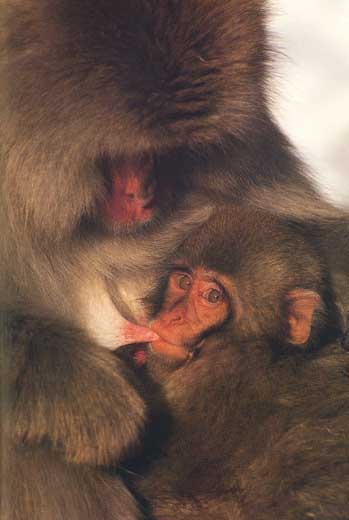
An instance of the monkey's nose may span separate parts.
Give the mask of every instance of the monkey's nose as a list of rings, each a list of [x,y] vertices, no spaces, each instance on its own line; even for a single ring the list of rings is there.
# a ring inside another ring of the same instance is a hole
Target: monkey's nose
[[[183,315],[176,313],[176,314],[170,317],[169,321],[169,325],[176,324],[181,324],[179,323],[183,322]]]
[[[160,316],[160,318],[156,319],[149,324],[150,328],[156,333],[160,335],[160,337],[167,335],[174,330],[175,331],[177,326],[181,327],[186,323],[182,315],[176,312],[170,315],[164,316]]]

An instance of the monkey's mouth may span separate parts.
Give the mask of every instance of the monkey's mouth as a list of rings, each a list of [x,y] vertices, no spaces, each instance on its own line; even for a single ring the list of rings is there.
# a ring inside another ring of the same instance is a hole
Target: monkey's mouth
[[[103,157],[102,162],[102,170],[104,174],[106,186],[106,193],[101,205],[104,218],[108,223],[124,225],[141,223],[145,223],[152,219],[157,207],[157,184],[154,172],[154,158],[148,154],[136,157],[128,158],[120,158],[114,159]]]
[[[203,345],[204,340],[196,341],[192,343],[178,345],[169,342],[160,337],[150,343],[126,345],[117,350],[118,354],[132,365],[140,368],[147,364],[149,352],[161,357],[163,361],[167,361],[172,365],[174,362],[177,368],[182,366],[197,357]]]
[[[155,340],[150,343],[150,347],[152,351],[164,357],[172,358],[178,361],[186,361],[190,359],[197,354],[200,350],[202,346],[204,339],[205,335],[198,335],[194,337],[188,338],[182,341],[177,341],[175,342],[168,338],[162,337],[159,334],[159,338]]]

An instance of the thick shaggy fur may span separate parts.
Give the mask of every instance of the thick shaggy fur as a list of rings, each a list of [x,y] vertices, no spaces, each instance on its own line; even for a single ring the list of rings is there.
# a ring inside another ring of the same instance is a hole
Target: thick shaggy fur
[[[182,265],[194,269],[198,265],[229,277],[242,307],[240,318],[236,321],[233,302],[229,321],[217,331],[213,331],[201,344],[196,356],[180,366],[168,365],[157,353],[151,353],[145,369],[145,380],[150,377],[153,402],[158,402],[158,416],[150,433],[149,451],[135,471],[138,488],[150,502],[156,519],[256,520],[316,518],[320,520],[349,518],[349,466],[349,391],[348,387],[349,355],[335,339],[336,308],[333,303],[326,273],[327,269],[315,244],[297,228],[262,213],[226,209],[219,212],[177,251]],[[314,317],[310,340],[306,345],[298,346],[287,343],[287,308],[285,295],[294,288],[306,288],[321,296],[321,307]],[[154,458],[154,437],[158,442]]]
[[[32,0],[26,3],[11,0],[3,7],[5,22],[5,62],[1,78],[4,94],[2,111],[6,137],[4,146],[7,157],[6,198],[8,207],[18,211],[27,224],[33,223],[46,234],[51,232],[57,238],[62,233],[70,233],[84,212],[92,212],[96,199],[103,189],[101,176],[93,169],[95,159],[102,154],[117,155],[164,149],[220,141],[224,134],[244,136],[263,119],[265,66],[266,56],[262,2],[258,0],[242,2],[216,0],[199,2],[195,0],[177,2],[146,0],[116,1],[110,0],[90,1]]]
[[[309,517],[321,520],[348,518],[349,467],[348,446],[348,373],[349,369],[348,354],[339,345],[333,345],[311,356],[302,353],[275,360],[265,343],[239,346],[226,336],[212,343],[200,359],[169,375],[163,385],[166,407],[172,411],[166,415],[166,422],[172,419],[173,429],[163,448],[162,458],[158,455],[139,480],[139,488],[153,506],[154,517],[158,519],[223,520],[234,518],[241,520],[302,519]]]
[[[141,298],[147,290],[156,269],[193,227],[207,219],[209,206],[229,202],[274,206],[275,193],[283,195],[286,204],[275,209],[300,220],[310,217],[318,223],[342,219],[342,214],[321,200],[290,145],[271,118],[267,105],[265,82],[269,60],[264,0],[26,0],[4,0],[1,4],[0,130],[1,134],[0,254],[1,272],[0,302],[3,313],[2,350],[6,376],[5,395],[8,414],[6,441],[25,451],[28,471],[23,471],[19,457],[9,461],[1,475],[12,474],[9,494],[16,493],[16,476],[22,471],[21,520],[32,519],[34,510],[44,518],[127,518],[124,504],[106,513],[91,491],[83,485],[87,461],[90,484],[95,477],[101,495],[111,493],[108,481],[101,475],[100,464],[118,464],[120,457],[135,445],[147,412],[144,404],[128,375],[110,352],[100,351],[103,342],[96,341],[101,320],[114,334],[114,316],[118,309],[135,320],[142,316]],[[136,231],[104,228],[98,207],[109,189],[103,166],[107,161],[148,153],[155,158],[154,174],[160,195],[157,218]],[[57,477],[62,487],[74,482],[75,494],[63,504],[62,495],[52,507],[53,488],[46,476],[52,473],[46,468],[57,468]],[[18,517],[14,503],[7,512],[6,520]],[[33,487],[40,477],[43,488],[39,499]],[[85,509],[76,506],[87,495],[89,502]],[[130,507],[129,518],[138,517]],[[96,316],[91,311],[98,304]]]

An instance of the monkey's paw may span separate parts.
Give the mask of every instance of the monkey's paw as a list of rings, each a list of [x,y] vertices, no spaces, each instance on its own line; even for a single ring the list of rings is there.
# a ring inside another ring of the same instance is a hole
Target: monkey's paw
[[[80,332],[48,323],[31,323],[29,329],[27,320],[25,333],[15,335],[10,356],[11,372],[16,375],[11,381],[10,404],[10,431],[17,441],[30,444],[38,444],[46,441],[55,449],[61,452],[71,462],[99,465],[110,464],[117,461],[126,451],[136,444],[145,421],[145,404],[132,384],[131,377],[123,363],[110,352],[94,345]]]

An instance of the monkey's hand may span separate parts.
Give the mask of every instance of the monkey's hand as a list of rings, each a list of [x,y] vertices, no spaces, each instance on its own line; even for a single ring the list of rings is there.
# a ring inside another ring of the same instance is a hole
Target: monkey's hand
[[[9,422],[7,426],[17,442],[36,444],[47,441],[54,449],[61,451],[65,458],[72,462],[100,465],[117,462],[127,449],[136,443],[145,418],[145,406],[134,386],[130,383],[131,377],[126,368],[112,353],[96,346],[79,331],[57,322],[26,317],[17,317],[10,320],[8,340],[10,348],[6,349],[9,355],[7,372],[9,380]]]

